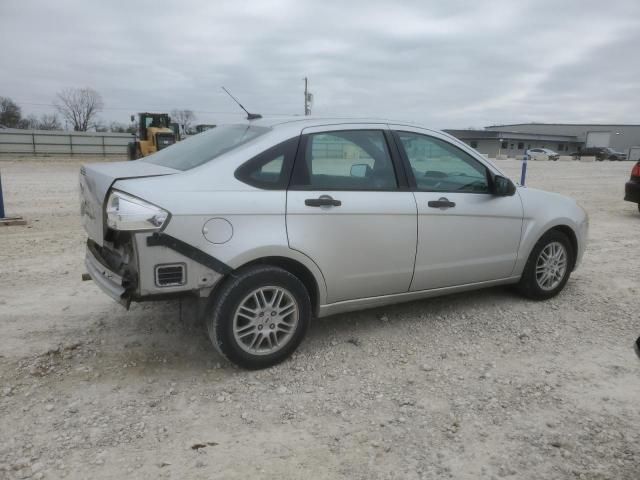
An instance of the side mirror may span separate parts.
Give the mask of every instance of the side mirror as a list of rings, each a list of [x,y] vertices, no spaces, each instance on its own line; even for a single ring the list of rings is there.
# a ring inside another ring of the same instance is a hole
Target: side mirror
[[[516,191],[516,187],[511,180],[500,175],[496,175],[493,179],[493,191],[494,195],[499,196],[510,196],[514,195]]]
[[[370,169],[369,165],[365,164],[355,164],[353,165],[352,165],[350,170],[350,174],[352,177],[365,178],[367,175],[369,169]]]

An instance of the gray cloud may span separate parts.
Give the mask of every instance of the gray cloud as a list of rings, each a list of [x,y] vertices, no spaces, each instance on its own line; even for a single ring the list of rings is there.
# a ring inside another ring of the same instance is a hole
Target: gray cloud
[[[268,114],[302,114],[302,78],[307,74],[315,98],[314,115],[371,116],[413,120],[439,128],[476,126],[521,121],[638,122],[640,65],[635,50],[640,38],[640,4],[636,1],[483,1],[410,1],[406,2],[360,1],[273,1],[108,2],[62,1],[58,2],[6,0],[0,3],[0,66],[0,94],[16,99],[26,113],[48,111],[57,90],[70,86],[90,86],[101,92],[105,101],[104,119],[124,122],[135,111],[192,108],[201,122],[217,122],[239,118],[235,105],[220,90],[220,84],[228,87],[252,110]]]

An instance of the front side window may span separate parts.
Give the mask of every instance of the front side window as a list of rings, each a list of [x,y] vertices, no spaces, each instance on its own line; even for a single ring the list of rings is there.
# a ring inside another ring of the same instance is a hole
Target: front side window
[[[410,132],[397,132],[402,146],[408,159],[418,190],[429,191],[483,193],[489,193],[488,173],[486,167],[465,152],[447,142],[436,138]]]
[[[385,137],[382,131],[374,130],[351,130],[309,134],[306,139],[304,155],[296,164],[292,186],[316,190],[391,190],[397,188],[397,182],[393,165]]]

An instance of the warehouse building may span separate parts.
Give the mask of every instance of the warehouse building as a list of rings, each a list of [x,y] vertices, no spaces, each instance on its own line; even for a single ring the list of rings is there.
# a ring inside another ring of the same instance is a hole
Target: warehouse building
[[[604,124],[563,124],[526,123],[522,124],[495,125],[486,127],[482,130],[444,130],[485,154],[491,157],[502,155],[509,157],[521,157],[529,148],[548,148],[564,155],[568,155],[585,147],[595,146],[610,147],[617,151],[628,152],[630,148],[640,146],[640,125]]]
[[[463,141],[480,152],[492,158],[502,156],[518,158],[522,156],[528,150],[534,148],[549,148],[561,154],[567,155],[578,150],[582,145],[575,136],[566,135],[540,134],[513,132],[502,130],[493,131],[487,130],[446,130],[444,131]]]

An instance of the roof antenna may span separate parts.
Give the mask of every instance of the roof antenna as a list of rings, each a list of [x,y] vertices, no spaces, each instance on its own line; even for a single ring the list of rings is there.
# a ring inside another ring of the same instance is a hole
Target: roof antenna
[[[262,115],[253,113],[250,113],[233,95],[223,86],[221,87],[247,114],[247,120],[254,120],[262,118]]]

